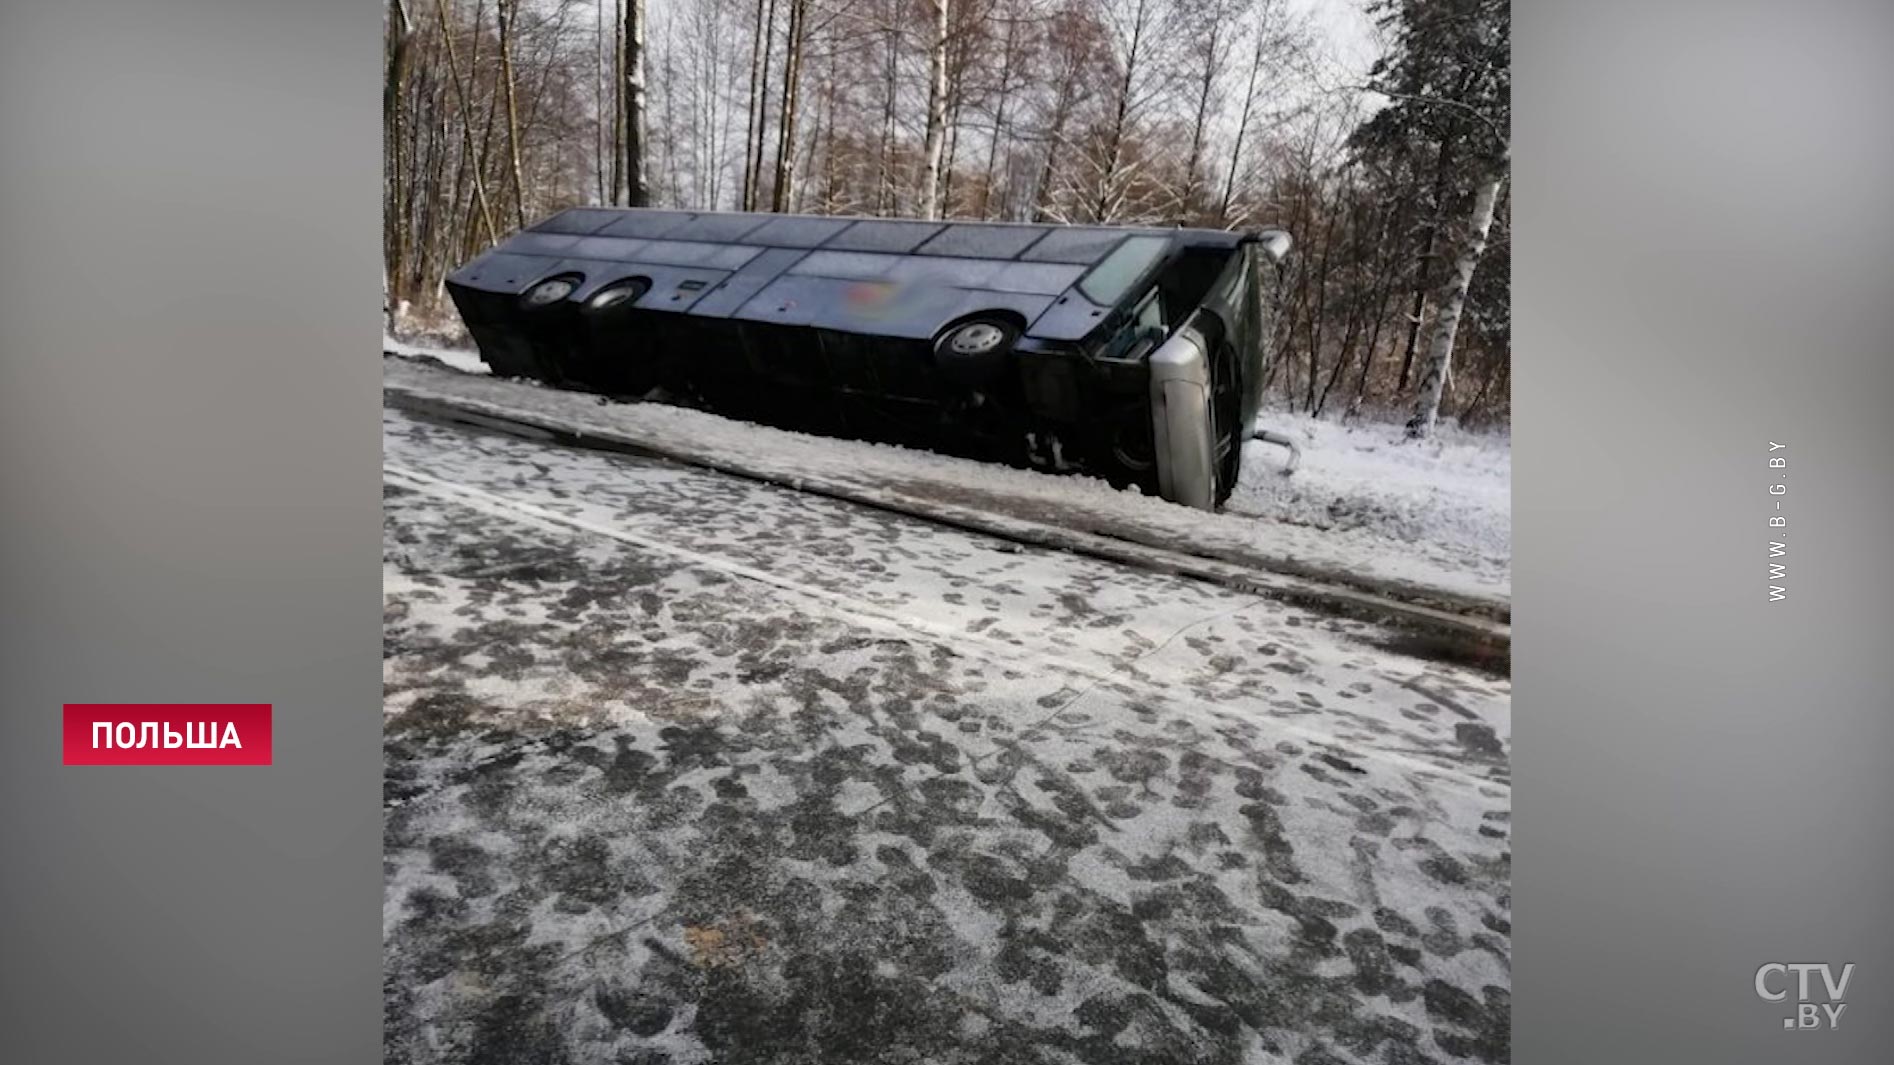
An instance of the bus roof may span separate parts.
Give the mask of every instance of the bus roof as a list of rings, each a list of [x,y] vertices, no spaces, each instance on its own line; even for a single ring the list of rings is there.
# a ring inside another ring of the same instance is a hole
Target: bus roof
[[[1030,335],[1059,340],[1078,339],[1162,256],[1180,245],[1232,249],[1245,238],[1241,233],[1206,229],[1109,227],[620,208],[580,207],[559,212],[506,238],[450,279],[480,290],[519,292],[542,277],[568,271],[585,279],[573,297],[582,300],[603,287],[633,275],[650,279],[658,308],[699,317],[725,317],[924,338],[957,316],[979,310],[1006,310],[1018,315]]]
[[[1085,265],[1093,265],[1128,234],[1180,237],[1187,243],[1234,246],[1242,234],[1222,230],[947,221],[737,212],[697,212],[655,209],[580,207],[559,212],[524,231],[541,234],[714,243],[758,247],[901,254]]]

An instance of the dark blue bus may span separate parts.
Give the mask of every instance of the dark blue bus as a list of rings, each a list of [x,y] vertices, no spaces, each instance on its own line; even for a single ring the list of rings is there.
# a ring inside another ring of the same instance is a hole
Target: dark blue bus
[[[1195,507],[1215,508],[1233,488],[1267,368],[1271,293],[1290,238],[1279,230],[1146,229],[575,207],[513,234],[450,276],[448,288],[483,357],[495,373],[626,397],[659,390],[719,413],[806,432],[894,442],[1049,470],[1082,472]]]

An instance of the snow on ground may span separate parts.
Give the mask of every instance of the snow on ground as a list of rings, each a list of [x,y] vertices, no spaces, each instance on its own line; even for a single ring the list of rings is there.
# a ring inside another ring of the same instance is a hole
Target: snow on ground
[[[1368,646],[1359,625],[1216,585],[1031,547],[707,470],[469,431],[384,413],[384,1054],[404,1062],[951,1062],[1370,1065],[1505,1061],[1510,1019],[1510,683]]]
[[[435,361],[462,373],[487,374],[491,371],[476,352],[462,348],[425,345],[402,340],[385,333],[383,341],[384,353],[397,355],[405,358]]]
[[[1406,442],[1401,424],[1369,421],[1338,422],[1280,410],[1265,410],[1258,419],[1259,426],[1290,436],[1302,450],[1301,465],[1291,477],[1278,475],[1287,453],[1269,445],[1251,444],[1242,479],[1227,508],[1232,511],[1314,529],[1358,531],[1409,544],[1425,544],[1464,557],[1471,567],[1509,569],[1511,550],[1511,462],[1509,434],[1475,433],[1442,424],[1433,440]]]
[[[616,432],[651,443],[725,457],[744,465],[980,508],[1024,519],[1097,531],[1144,543],[1168,543],[1232,560],[1261,561],[1265,568],[1320,571],[1504,604],[1510,597],[1510,450],[1505,436],[1483,437],[1443,428],[1440,440],[1417,445],[1399,443],[1399,426],[1360,424],[1350,427],[1269,413],[1260,424],[1302,440],[1302,467],[1289,478],[1279,475],[1284,451],[1259,442],[1250,443],[1241,484],[1225,513],[1213,514],[1182,508],[1094,478],[1049,475],[889,445],[821,438],[740,422],[697,410],[651,403],[605,404],[598,397],[497,379],[453,379],[397,360],[386,365],[384,381],[410,389],[450,388],[455,397],[558,418],[576,428]],[[385,345],[386,351],[455,368],[479,358],[472,353]]]

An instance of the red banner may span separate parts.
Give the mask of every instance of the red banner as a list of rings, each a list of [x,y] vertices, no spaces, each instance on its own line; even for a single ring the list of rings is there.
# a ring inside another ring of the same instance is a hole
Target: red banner
[[[268,765],[272,763],[272,704],[64,704],[64,765]]]

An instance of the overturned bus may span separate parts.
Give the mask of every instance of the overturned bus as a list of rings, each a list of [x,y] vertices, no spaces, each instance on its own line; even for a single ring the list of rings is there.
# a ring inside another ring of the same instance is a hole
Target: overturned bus
[[[448,289],[485,362],[497,373],[618,395],[643,396],[658,388],[719,413],[800,431],[898,443],[1049,470],[1082,472],[1201,509],[1220,505],[1235,484],[1266,369],[1270,292],[1290,238],[1279,230],[1142,229],[577,207],[520,230],[448,277]]]

